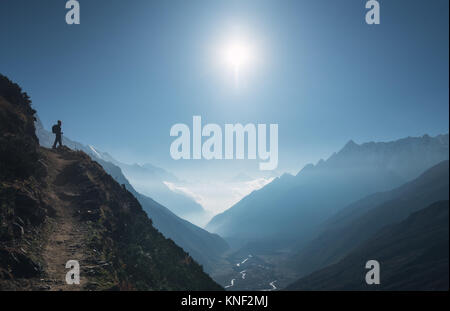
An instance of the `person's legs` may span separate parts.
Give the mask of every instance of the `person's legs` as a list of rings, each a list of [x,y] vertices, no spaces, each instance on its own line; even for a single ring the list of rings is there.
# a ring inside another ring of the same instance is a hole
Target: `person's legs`
[[[53,149],[55,149],[57,146],[58,143],[60,147],[61,145],[62,147],[62,139],[61,135],[56,135],[55,140],[53,145]]]

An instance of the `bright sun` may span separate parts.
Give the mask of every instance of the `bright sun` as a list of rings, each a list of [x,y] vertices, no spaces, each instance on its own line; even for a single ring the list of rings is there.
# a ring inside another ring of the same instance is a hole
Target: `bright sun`
[[[249,70],[251,66],[256,60],[255,50],[248,40],[238,39],[235,38],[234,40],[229,40],[226,44],[222,45],[221,52],[221,59],[225,69],[233,76],[235,86],[239,87],[243,82],[244,77]]]
[[[224,55],[225,59],[229,66],[231,66],[233,70],[240,70],[244,66],[248,65],[251,61],[252,55],[250,47],[246,44],[242,42],[232,42],[225,48]]]

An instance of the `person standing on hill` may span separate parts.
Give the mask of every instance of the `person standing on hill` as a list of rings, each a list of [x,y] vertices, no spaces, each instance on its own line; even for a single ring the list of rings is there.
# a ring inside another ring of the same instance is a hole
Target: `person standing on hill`
[[[56,135],[55,140],[53,145],[53,149],[56,149],[56,146],[59,142],[59,146],[62,146],[62,134],[61,127],[62,123],[59,119],[57,123],[58,124],[53,125],[52,130],[52,132]]]

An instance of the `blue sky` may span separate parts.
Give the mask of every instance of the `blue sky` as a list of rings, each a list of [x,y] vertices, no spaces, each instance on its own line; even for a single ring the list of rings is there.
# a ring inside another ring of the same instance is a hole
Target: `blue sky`
[[[304,164],[328,157],[351,139],[357,142],[393,140],[407,136],[435,135],[448,132],[449,94],[448,0],[419,1],[381,0],[381,26],[365,25],[365,0],[253,1],[169,1],[81,0],[81,25],[65,25],[65,1],[47,0],[34,1],[16,0],[1,0],[0,5],[0,72],[17,82],[31,95],[34,106],[47,129],[58,119],[63,120],[64,133],[73,139],[99,148],[126,162],[150,162],[174,171],[194,172],[209,177],[219,171],[232,169],[236,174],[249,167],[256,168],[259,161],[213,161],[175,161],[170,158],[169,147],[173,140],[168,133],[174,123],[191,124],[193,115],[200,115],[207,123],[279,123],[279,171],[297,172]],[[259,57],[245,75],[242,87],[235,87],[214,53],[236,31],[253,45]]]

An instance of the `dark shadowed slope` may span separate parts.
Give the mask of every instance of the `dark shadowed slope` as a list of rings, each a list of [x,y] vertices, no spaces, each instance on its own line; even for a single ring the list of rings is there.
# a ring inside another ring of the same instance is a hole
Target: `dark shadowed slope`
[[[287,288],[289,290],[449,290],[449,201],[439,201],[426,208],[416,212],[400,223],[386,227],[372,238],[357,248],[336,264],[330,266],[301,279]],[[380,285],[367,285],[365,281],[365,275],[368,270],[364,268],[368,260],[377,260],[380,264]]]
[[[132,193],[125,189],[84,153],[62,148],[56,151],[39,147],[34,126],[34,114],[28,98],[17,85],[0,75],[0,289],[85,290],[123,289],[158,290],[212,290],[221,289],[183,249],[157,231]],[[65,284],[65,263],[72,259],[79,260],[81,268],[81,285],[76,287]]]
[[[203,265],[206,271],[210,272],[214,267],[219,258],[228,248],[227,243],[219,236],[196,226],[177,216],[168,209],[150,198],[137,192],[122,173],[122,169],[114,163],[116,162],[112,157],[68,138],[64,137],[63,142],[72,148],[85,151],[93,159],[97,162],[120,184],[125,186],[138,200],[153,222],[153,225],[165,236],[173,240],[194,258],[198,262]],[[52,142],[50,133],[44,129],[40,122],[36,122],[38,139],[41,145],[46,147],[51,146]],[[173,193],[175,197],[178,194]]]
[[[319,269],[336,262],[346,255],[355,247],[366,240],[383,227],[403,220],[412,213],[434,202],[449,199],[449,161],[444,161],[426,171],[418,178],[391,191],[373,194],[352,204],[327,221],[322,227],[322,232],[297,254],[292,258],[291,264],[301,277]]]
[[[449,158],[448,134],[434,137],[407,138],[387,143],[368,143],[359,145],[351,141],[340,151],[325,161],[321,161],[316,165],[308,165],[295,176],[284,175],[261,189],[250,194],[228,210],[214,217],[206,228],[210,231],[215,232],[226,238],[244,240],[278,240],[295,239],[297,243],[308,240],[317,226],[345,206],[372,193],[389,190],[415,178],[432,166]]]

